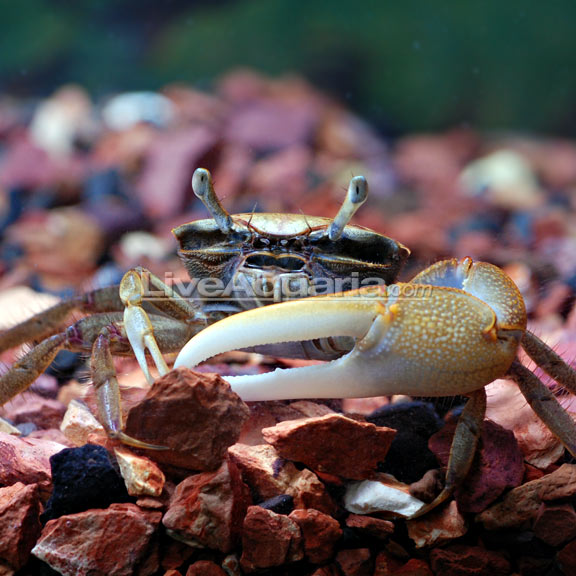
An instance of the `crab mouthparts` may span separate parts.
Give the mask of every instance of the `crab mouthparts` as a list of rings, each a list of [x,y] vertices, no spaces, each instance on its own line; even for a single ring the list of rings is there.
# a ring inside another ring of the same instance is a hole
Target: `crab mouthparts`
[[[193,367],[218,354],[260,345],[299,341],[338,336],[361,338],[367,334],[377,314],[374,300],[359,298],[344,299],[340,296],[297,300],[247,311],[224,319],[200,332],[186,344],[177,357],[174,367]],[[270,400],[306,398],[356,397],[358,393],[355,384],[356,368],[348,360],[349,354],[341,358],[324,364],[288,369],[278,369],[273,372],[256,375],[225,377],[234,391],[245,400]]]
[[[293,271],[297,272],[302,271],[306,268],[306,259],[302,256],[286,254],[275,254],[271,252],[258,252],[248,256],[245,261],[245,265],[249,268],[261,269],[262,268],[276,268],[288,271]]]

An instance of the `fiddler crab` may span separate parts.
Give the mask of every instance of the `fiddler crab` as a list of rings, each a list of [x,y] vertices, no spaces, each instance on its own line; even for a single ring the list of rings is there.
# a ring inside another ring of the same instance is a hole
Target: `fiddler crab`
[[[61,303],[0,334],[0,351],[31,340],[42,340],[0,377],[0,403],[4,403],[29,386],[44,371],[60,349],[91,352],[91,368],[100,419],[109,436],[136,447],[157,448],[123,433],[119,389],[112,356],[134,354],[149,383],[154,381],[147,364],[148,354],[161,375],[170,371],[163,354],[179,352],[173,367],[193,367],[218,354],[239,349],[262,351],[279,356],[327,360],[323,363],[253,375],[226,377],[232,388],[245,401],[314,398],[344,398],[401,394],[431,397],[465,395],[469,397],[459,419],[450,453],[444,488],[435,500],[416,513],[421,515],[449,498],[469,471],[477,446],[486,406],[485,386],[504,375],[513,378],[533,409],[572,454],[576,457],[576,425],[548,388],[516,358],[520,345],[532,360],[562,386],[576,394],[576,372],[527,328],[526,306],[516,285],[498,266],[465,258],[440,261],[421,272],[408,283],[394,283],[410,251],[399,242],[349,222],[357,209],[367,198],[368,187],[364,177],[352,177],[346,198],[335,219],[301,215],[260,213],[229,215],[219,202],[208,170],[197,169],[192,179],[193,190],[210,212],[212,218],[184,224],[173,231],[180,246],[179,253],[193,281],[177,290],[142,268],[128,270],[118,287],[101,288]],[[63,323],[73,309],[87,315],[61,332]]]

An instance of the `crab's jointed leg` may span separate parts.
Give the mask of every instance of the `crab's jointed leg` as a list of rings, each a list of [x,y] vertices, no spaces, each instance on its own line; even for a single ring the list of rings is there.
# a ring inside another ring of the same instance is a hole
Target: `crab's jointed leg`
[[[522,393],[534,411],[574,457],[576,457],[576,428],[574,422],[570,416],[562,407],[550,389],[542,383],[537,376],[516,360],[511,366],[510,375],[517,383]]]
[[[169,370],[156,341],[152,324],[148,315],[142,307],[143,289],[140,277],[135,273],[130,271],[123,277],[120,289],[120,295],[126,307],[124,311],[124,324],[127,336],[131,344],[135,356],[149,384],[153,383],[154,379],[151,374],[146,359],[146,350],[149,351],[161,376],[166,374]]]
[[[471,394],[458,420],[450,453],[447,468],[444,487],[435,499],[421,508],[410,517],[414,518],[425,514],[450,498],[453,494],[456,488],[462,484],[469,472],[475,457],[481,434],[482,426],[486,410],[486,394],[484,389],[479,389]]]
[[[96,392],[99,419],[110,438],[119,440],[125,444],[140,448],[158,450],[163,450],[167,448],[140,441],[128,435],[123,432],[123,421],[121,408],[120,389],[110,347],[110,341],[105,328],[95,341],[92,349],[91,364],[91,371],[93,378],[93,385]]]
[[[568,389],[572,394],[576,394],[576,371],[568,364],[551,348],[533,333],[526,331],[522,340],[522,347],[535,363],[557,382]]]
[[[10,370],[0,377],[0,405],[2,405],[15,396],[28,388],[44,371],[49,366],[56,356],[58,352],[66,346],[66,334],[56,334],[44,340],[12,365]]]
[[[10,328],[0,332],[0,353],[30,341],[40,341],[60,332],[72,312],[76,311],[88,314],[119,311],[123,310],[123,305],[119,297],[117,286],[100,288],[72,298],[64,300],[45,310]]]

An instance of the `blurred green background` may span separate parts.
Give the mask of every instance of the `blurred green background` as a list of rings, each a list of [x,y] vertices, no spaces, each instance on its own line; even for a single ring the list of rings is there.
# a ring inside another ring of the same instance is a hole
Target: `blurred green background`
[[[290,72],[300,73],[391,134],[415,130],[431,130],[465,124],[483,129],[519,130],[572,135],[576,129],[576,2],[572,0],[551,0],[547,2],[492,0],[364,0],[315,0],[309,1],[277,0],[0,0],[0,93],[33,96],[45,95],[64,83],[79,82],[96,97],[123,90],[157,89],[168,83],[183,81],[207,90],[220,73],[244,65],[274,75]]]

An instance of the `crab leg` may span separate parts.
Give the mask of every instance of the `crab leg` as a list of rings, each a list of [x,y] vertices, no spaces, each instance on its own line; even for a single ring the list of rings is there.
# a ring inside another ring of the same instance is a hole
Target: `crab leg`
[[[101,333],[95,341],[92,349],[91,364],[91,371],[94,389],[95,389],[100,420],[109,436],[113,438],[118,436],[121,431],[123,426],[121,409],[120,408],[120,392],[112,357],[110,350],[110,343],[109,339],[105,334]]]
[[[121,319],[121,313],[110,313],[101,313],[88,317],[79,320],[65,331],[51,336],[43,340],[31,349],[12,365],[8,371],[0,377],[0,406],[28,388],[49,366],[59,351],[64,349],[79,352],[89,352],[97,336],[104,328],[114,335],[113,340],[114,353],[125,354],[129,351],[128,342],[122,335],[119,323]]]
[[[123,306],[118,294],[118,286],[113,286],[98,289],[68,300],[64,300],[48,309],[34,315],[22,322],[10,328],[0,332],[0,352],[34,340],[39,341],[62,331],[62,327],[73,311],[78,311],[84,313],[96,313],[118,311],[122,310]]]
[[[57,334],[45,339],[12,365],[10,370],[0,377],[0,406],[21,392],[27,389],[44,371],[54,359],[59,351],[66,347],[67,338],[65,333]]]
[[[484,389],[480,389],[471,394],[460,416],[456,427],[448,461],[444,487],[435,499],[418,510],[411,518],[422,516],[450,498],[457,487],[461,486],[469,472],[476,453],[481,434],[482,425],[486,410],[486,394]]]
[[[572,394],[576,394],[576,373],[556,352],[530,331],[526,331],[522,340],[522,346],[531,359],[550,376],[557,382],[568,389]]]
[[[0,405],[2,405],[21,392],[27,389],[54,359],[59,351],[64,347],[66,336],[63,334],[58,334],[44,340],[27,354],[14,363],[9,371],[0,376]],[[4,425],[10,426],[8,422],[0,417],[0,422]]]
[[[560,440],[570,453],[576,457],[576,425],[570,416],[562,407],[550,389],[541,382],[539,378],[519,362],[515,361],[511,366],[510,374],[517,383],[522,393],[534,411]]]
[[[101,422],[110,438],[119,440],[125,444],[140,448],[158,450],[164,450],[166,447],[146,443],[127,435],[123,431],[123,421],[121,408],[120,389],[110,348],[110,340],[105,328],[95,341],[92,349],[91,370],[97,400],[98,414]]]
[[[131,355],[130,345],[122,327],[122,312],[98,313],[81,319],[64,331],[46,338],[32,348],[11,366],[9,370],[0,376],[0,406],[27,389],[49,366],[59,351],[64,349],[79,352],[93,352],[92,374],[97,394],[100,416],[111,437],[116,437],[124,442],[134,445],[139,441],[128,438],[120,431],[122,426],[118,385],[110,352],[116,355]],[[179,320],[157,315],[151,315],[160,349],[164,352],[174,352],[191,334],[190,325]],[[161,447],[140,443],[137,446],[157,449]]]

